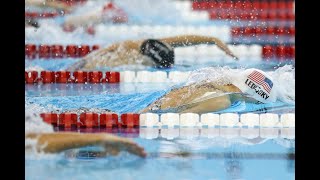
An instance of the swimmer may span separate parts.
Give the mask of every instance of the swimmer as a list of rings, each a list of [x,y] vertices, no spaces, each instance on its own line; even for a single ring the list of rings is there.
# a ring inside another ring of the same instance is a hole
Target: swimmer
[[[170,37],[161,39],[133,40],[129,40],[111,45],[111,46],[95,51],[89,54],[79,61],[73,64],[67,68],[68,71],[85,70],[93,70],[99,67],[113,67],[117,66],[126,65],[140,64],[148,66],[153,66],[159,68],[168,68],[173,66],[174,62],[174,52],[173,48],[178,47],[189,46],[201,44],[215,44],[227,54],[237,60],[239,58],[233,54],[227,46],[219,39],[215,37],[195,35],[181,35],[179,36]]]
[[[142,157],[146,157],[146,153],[145,153],[144,149],[131,140],[109,134],[101,133],[83,133],[61,132],[54,132],[52,133],[27,133],[25,136],[26,139],[31,139],[37,140],[36,148],[39,152],[52,153],[58,153],[62,152],[66,150],[84,147],[91,146],[99,146],[104,147],[105,151],[103,152],[104,156],[110,155],[114,156],[118,155],[120,151],[126,151],[132,154]],[[26,146],[27,149],[32,147]]]
[[[118,155],[122,151],[126,151],[132,154],[136,155],[140,157],[146,157],[146,153],[143,148],[131,140],[127,138],[120,137],[109,134],[103,133],[85,133],[63,132],[54,132],[52,126],[43,122],[39,115],[26,113],[25,120],[26,127],[25,134],[26,143],[25,148],[26,152],[28,152],[34,148],[37,152],[54,153],[59,153],[68,150],[90,146],[99,146],[104,148],[104,151],[100,153],[106,156],[112,155],[113,156]]]
[[[126,13],[112,2],[108,2],[99,8],[94,8],[94,9],[81,14],[70,15],[66,16],[63,25],[63,29],[67,31],[71,31],[79,27],[91,27],[100,23],[108,22],[115,23],[124,23],[128,22],[128,17]],[[67,13],[74,12],[78,7],[82,7],[78,4],[74,4],[70,5],[62,1],[54,0],[25,0],[25,6],[32,6],[45,9],[49,8],[57,10],[57,12],[63,15]]]
[[[25,0],[25,6],[34,6],[40,8],[51,8],[62,11],[66,12],[70,12],[72,10],[72,6],[68,5],[62,1],[54,0]]]
[[[86,28],[95,26],[96,25],[102,23],[127,23],[128,21],[128,17],[126,13],[121,9],[111,2],[109,2],[100,8],[95,8],[84,13],[80,14],[73,15],[67,16],[62,26],[63,26],[64,30],[69,31],[71,31],[79,27],[86,27]]]
[[[165,111],[169,112],[184,113],[204,113],[213,112],[229,108],[235,101],[244,101],[258,104],[263,103],[271,103],[276,101],[276,94],[272,78],[268,74],[258,69],[252,68],[236,74],[231,78],[230,82],[224,83],[216,81],[204,81],[193,83],[188,85],[173,89],[163,96],[143,109],[140,113]]]

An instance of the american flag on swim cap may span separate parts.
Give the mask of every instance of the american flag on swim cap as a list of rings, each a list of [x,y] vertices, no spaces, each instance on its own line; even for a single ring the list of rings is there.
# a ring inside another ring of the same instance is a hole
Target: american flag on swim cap
[[[254,82],[260,85],[261,85],[269,94],[273,86],[273,84],[271,80],[263,75],[263,74],[255,70],[251,73],[250,73],[248,77]]]

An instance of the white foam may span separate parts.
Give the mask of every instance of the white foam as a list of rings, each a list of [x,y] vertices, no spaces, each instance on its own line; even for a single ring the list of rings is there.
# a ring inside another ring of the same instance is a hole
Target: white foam
[[[50,125],[44,122],[40,116],[39,114],[40,114],[39,112],[41,108],[39,106],[35,105],[31,105],[26,108],[25,115],[25,133],[40,133],[49,132],[53,132],[53,128],[52,125]]]
[[[25,68],[25,71],[37,71],[39,74],[41,71],[45,71],[45,69],[44,68],[37,65],[33,65],[35,66],[29,66]]]
[[[295,105],[295,68],[291,65],[286,65],[284,66],[279,68],[274,71],[266,73],[270,74],[273,79],[274,83],[274,89],[277,96],[280,101],[291,104]]]
[[[53,126],[44,122],[40,116],[40,112],[42,112],[46,111],[46,109],[37,105],[33,104],[26,104],[25,107],[25,133],[26,135],[30,133],[49,133],[54,132],[53,127]],[[32,155],[32,158],[39,158],[48,157],[41,152],[38,152],[36,147],[37,143],[37,139],[33,139],[27,138],[25,140],[26,157],[30,158]]]
[[[287,65],[278,68],[274,71],[267,71],[266,73],[270,75],[274,81],[273,86],[273,90],[276,95],[277,99],[285,103],[295,105],[295,68],[291,65]],[[244,68],[234,69],[229,67],[225,66],[223,67],[212,67],[202,68],[195,70],[191,72],[185,85],[204,83],[202,82],[211,82],[219,85],[232,84],[232,80],[241,72],[245,70]]]
[[[226,66],[222,67],[214,67],[202,68],[192,71],[188,78],[186,85],[197,83],[205,81],[206,82],[214,82],[217,84],[221,85],[230,84],[232,81],[234,74],[237,74],[243,70],[244,69],[232,69],[229,67]]]

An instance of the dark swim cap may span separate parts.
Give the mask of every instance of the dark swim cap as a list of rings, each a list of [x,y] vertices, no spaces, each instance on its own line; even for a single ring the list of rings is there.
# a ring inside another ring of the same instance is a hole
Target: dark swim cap
[[[164,68],[171,67],[174,63],[174,51],[172,47],[166,43],[162,42],[158,40],[152,39],[148,39],[143,42],[140,48],[140,52],[144,55],[145,55],[151,58],[154,62],[158,68]]]

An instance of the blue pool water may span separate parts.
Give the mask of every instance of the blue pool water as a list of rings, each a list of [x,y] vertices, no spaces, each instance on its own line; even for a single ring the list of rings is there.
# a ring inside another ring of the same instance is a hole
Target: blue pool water
[[[147,158],[143,159],[124,153],[116,157],[103,157],[97,158],[86,156],[86,152],[96,150],[92,147],[80,149],[84,152],[81,157],[68,157],[68,153],[62,153],[58,155],[39,158],[35,158],[29,157],[26,161],[26,179],[91,179],[139,179],[143,180],[152,179],[220,179],[248,179],[246,180],[265,179],[294,179],[295,162],[294,157],[295,150],[294,143],[294,139],[275,138],[265,139],[258,138],[249,140],[243,139],[234,139],[218,137],[212,138],[202,137],[198,137],[190,139],[180,137],[172,140],[168,140],[163,138],[151,139],[137,137],[133,140],[143,146],[148,154]],[[173,155],[179,152],[189,152],[187,156]]]

